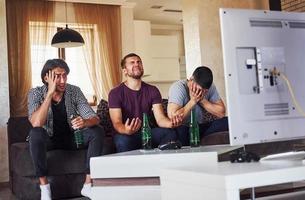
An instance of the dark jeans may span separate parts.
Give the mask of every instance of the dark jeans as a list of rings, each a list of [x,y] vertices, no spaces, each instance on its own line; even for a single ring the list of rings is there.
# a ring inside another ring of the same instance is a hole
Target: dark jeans
[[[29,143],[30,151],[34,166],[37,177],[47,176],[47,165],[46,152],[50,150],[60,149],[67,150],[77,150],[75,142],[74,143],[73,133],[68,133],[65,135],[56,136],[55,133],[53,137],[49,137],[45,129],[40,127],[32,128],[29,134]],[[90,175],[90,171],[89,162],[91,157],[100,156],[102,153],[103,146],[104,132],[102,128],[98,126],[93,127],[82,130],[83,132],[84,143],[84,147],[88,147],[87,155],[86,160],[86,173]]]
[[[138,132],[132,135],[128,135],[116,133],[114,137],[114,140],[116,147],[117,152],[122,152],[134,150],[142,148],[142,145],[141,132]],[[171,141],[175,141],[177,138],[176,134],[174,129],[164,128],[153,128],[152,131],[152,144],[153,148],[159,147],[158,146],[158,145],[167,143],[167,142]]]
[[[206,136],[216,132],[227,131],[229,130],[228,125],[228,119],[227,117],[223,117],[223,118],[212,121],[207,123],[199,124],[200,138],[202,138]],[[184,146],[188,146],[189,144],[189,127],[185,125],[182,125],[177,128],[176,129],[178,139],[182,144]]]

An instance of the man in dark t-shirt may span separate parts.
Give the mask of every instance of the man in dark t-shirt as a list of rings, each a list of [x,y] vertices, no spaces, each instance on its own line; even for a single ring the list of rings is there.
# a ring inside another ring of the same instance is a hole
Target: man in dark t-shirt
[[[126,81],[110,91],[109,96],[109,108],[110,116],[116,132],[114,139],[115,144],[118,152],[121,152],[133,150],[141,148],[141,138],[140,129],[142,125],[142,120],[143,113],[147,113],[149,116],[153,114],[159,127],[152,129],[152,143],[153,147],[157,147],[160,144],[164,144],[170,141],[176,140],[176,132],[172,129],[180,125],[182,121],[182,116],[178,115],[170,120],[164,113],[162,105],[162,100],[161,95],[157,87],[148,84],[142,81],[141,78],[144,72],[141,58],[137,55],[131,52],[122,59],[121,65],[123,72],[126,77]]]

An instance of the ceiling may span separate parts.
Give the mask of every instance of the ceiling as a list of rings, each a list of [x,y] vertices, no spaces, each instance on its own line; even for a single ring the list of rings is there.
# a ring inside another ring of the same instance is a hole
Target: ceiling
[[[134,8],[134,18],[140,20],[148,20],[156,24],[182,24],[182,9],[181,0],[126,0],[126,2],[132,2],[136,3],[135,7]],[[154,7],[156,8],[151,8]]]
[[[134,18],[137,20],[148,20],[155,24],[182,25],[182,9],[181,0],[48,0],[51,1],[58,1],[65,2],[63,1],[72,2],[80,2],[87,3],[104,4],[121,5],[128,4],[135,4],[134,9]]]

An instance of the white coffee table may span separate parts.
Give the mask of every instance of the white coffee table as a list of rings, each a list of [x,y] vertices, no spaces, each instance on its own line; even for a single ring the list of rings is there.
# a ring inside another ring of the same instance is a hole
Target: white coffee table
[[[193,200],[201,200],[205,199],[214,200],[236,200],[240,199],[240,189],[251,188],[292,182],[305,180],[305,165],[301,161],[297,162],[272,162],[240,163],[220,162],[215,166],[206,166],[202,167],[194,166],[179,167],[175,169],[163,169],[161,175],[162,200],[184,200],[190,198]]]
[[[91,158],[90,162],[91,170],[91,176],[93,180],[92,199],[123,200],[143,200],[143,198],[147,200],[161,200],[160,183],[160,175],[161,169],[186,166],[208,166],[212,167],[217,165],[217,154],[221,154],[241,147],[234,147],[227,145],[216,145],[214,146],[204,146],[193,148],[185,147],[179,150],[173,150],[161,151],[157,149],[149,151],[138,150],[108,155],[99,157]]]

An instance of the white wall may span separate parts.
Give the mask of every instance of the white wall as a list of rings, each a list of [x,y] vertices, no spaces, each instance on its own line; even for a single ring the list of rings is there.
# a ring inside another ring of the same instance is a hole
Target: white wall
[[[134,4],[126,4],[122,6],[121,7],[121,30],[122,50],[122,57],[131,52],[134,52],[135,48],[135,41],[134,32],[134,28],[130,28],[134,26],[134,21],[133,10]]]
[[[6,15],[5,0],[0,0],[0,47],[1,51],[0,58],[0,106],[1,110],[0,115],[0,182],[6,182],[9,180],[8,171],[8,151],[7,130],[7,126],[6,124],[8,120],[9,116],[9,94],[8,71],[8,67],[7,44],[7,40],[6,19]]]
[[[168,35],[177,36],[179,56],[184,56],[185,54],[184,42],[183,27],[182,25],[173,25],[155,24],[151,24],[151,34],[154,35]]]

